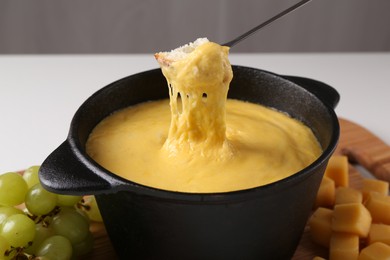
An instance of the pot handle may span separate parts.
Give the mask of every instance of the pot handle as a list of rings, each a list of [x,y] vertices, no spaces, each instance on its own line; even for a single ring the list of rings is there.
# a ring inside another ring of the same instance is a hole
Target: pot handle
[[[320,81],[308,78],[295,76],[289,76],[283,75],[282,77],[302,87],[307,90],[318,98],[325,104],[334,109],[337,105],[340,99],[340,96],[338,92],[332,87]]]
[[[86,159],[79,155],[78,150],[72,148],[72,146],[68,140],[66,140],[56,149],[50,154],[42,164],[39,170],[39,176],[42,186],[49,191],[62,194],[75,195],[87,195],[101,193],[110,189],[110,183],[98,174],[100,173],[93,167],[88,167],[89,163],[82,162]]]

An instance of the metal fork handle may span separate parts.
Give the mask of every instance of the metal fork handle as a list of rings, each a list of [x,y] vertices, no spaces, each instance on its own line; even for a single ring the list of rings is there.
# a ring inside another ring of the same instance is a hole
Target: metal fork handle
[[[224,44],[221,45],[225,46],[232,47],[241,41],[245,39],[254,33],[262,28],[263,28],[287,14],[293,11],[307,3],[312,0],[303,0],[283,11],[264,22],[248,31],[247,32]]]

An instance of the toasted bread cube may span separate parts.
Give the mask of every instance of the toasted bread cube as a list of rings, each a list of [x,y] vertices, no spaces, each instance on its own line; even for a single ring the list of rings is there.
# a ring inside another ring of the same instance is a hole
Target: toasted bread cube
[[[357,260],[359,255],[359,238],[358,236],[353,234],[339,233],[336,232],[332,234],[330,242],[329,259],[330,260]]]
[[[339,187],[336,189],[335,198],[335,204],[357,203],[362,203],[363,199],[362,193],[358,190],[352,188],[346,187]]]
[[[371,214],[373,223],[381,223],[385,224],[390,225],[390,197],[374,192],[370,192],[367,199],[365,203],[366,208],[368,209]]]
[[[348,164],[348,160],[347,156],[341,155],[333,155],[329,160],[327,167],[325,171],[325,176],[326,176],[334,180],[336,187],[342,186],[344,187],[348,187],[349,185],[349,177]]]
[[[376,242],[361,250],[358,260],[389,260],[390,258],[390,246],[380,242]]]
[[[372,244],[376,242],[381,242],[386,244],[390,246],[390,225],[380,224],[371,224],[370,230],[368,235],[368,239],[367,240],[368,244]]]
[[[331,226],[333,231],[338,232],[343,232],[357,235],[360,237],[367,237],[370,227],[372,219],[370,213],[363,204],[359,203],[350,203],[346,204],[339,204],[334,207],[332,222]]]
[[[333,214],[333,210],[326,208],[319,207],[316,211],[315,211],[309,219],[308,223],[309,225],[311,238],[314,243],[318,244],[327,248],[329,247],[330,239],[332,233],[331,226],[332,218]]]
[[[374,179],[364,179],[363,181],[363,185],[362,190],[364,199],[366,199],[367,198],[369,193],[372,192],[376,192],[383,195],[388,195],[389,189],[389,183],[385,181]]]
[[[318,190],[315,203],[314,208],[323,207],[325,207],[332,208],[334,204],[335,198],[335,182],[331,179],[325,176],[324,176],[320,184],[319,190]]]

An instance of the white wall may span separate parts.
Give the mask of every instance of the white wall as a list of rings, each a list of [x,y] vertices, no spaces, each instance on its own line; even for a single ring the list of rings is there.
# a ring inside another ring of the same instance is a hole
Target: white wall
[[[213,41],[223,43],[251,28],[285,8],[299,1],[296,0],[170,0],[35,0],[0,0],[0,53],[125,53],[152,52],[171,49],[200,37],[207,37]],[[277,52],[332,51],[390,51],[390,0],[312,0],[310,3],[236,46],[232,51],[241,52]]]

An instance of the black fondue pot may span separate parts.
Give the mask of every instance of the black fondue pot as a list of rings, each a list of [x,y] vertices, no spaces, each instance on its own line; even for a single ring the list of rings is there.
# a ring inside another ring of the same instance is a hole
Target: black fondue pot
[[[85,153],[85,145],[89,134],[100,121],[115,111],[145,101],[168,98],[168,90],[166,81],[159,69],[152,70],[126,77],[107,86],[98,91],[85,101],[73,117],[67,139],[45,160],[40,169],[40,178],[44,187],[53,192],[78,195],[95,194],[109,236],[118,256],[122,259],[264,259],[291,259],[298,244],[311,209],[322,177],[329,158],[334,151],[339,137],[339,126],[337,117],[333,110],[339,100],[339,95],[333,88],[321,82],[306,78],[278,75],[258,69],[238,66],[233,66],[234,77],[230,86],[228,97],[260,104],[285,112],[304,123],[311,128],[323,148],[323,153],[315,162],[291,176],[276,182],[262,186],[238,191],[215,193],[191,193],[168,191],[144,186],[118,176],[100,166]]]

